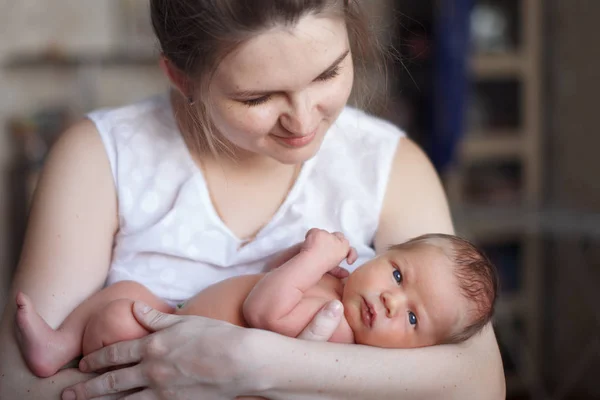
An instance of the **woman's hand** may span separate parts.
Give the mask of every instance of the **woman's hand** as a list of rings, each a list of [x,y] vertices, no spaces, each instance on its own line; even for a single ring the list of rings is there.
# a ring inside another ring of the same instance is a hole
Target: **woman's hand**
[[[84,357],[80,363],[80,369],[85,372],[96,371],[107,368],[122,367],[67,389],[63,393],[63,399],[90,399],[114,393],[132,393],[123,398],[131,400],[145,400],[197,398],[208,399],[232,399],[237,396],[258,394],[268,386],[267,376],[261,376],[260,371],[270,362],[256,355],[261,353],[254,339],[260,331],[242,328],[223,322],[202,317],[165,314],[146,308],[142,303],[134,303],[134,313],[139,322],[153,333],[145,338],[113,344]],[[341,303],[337,300],[325,306],[299,337],[303,339],[326,341],[332,335],[340,321],[343,311]],[[135,394],[130,391],[138,389]]]

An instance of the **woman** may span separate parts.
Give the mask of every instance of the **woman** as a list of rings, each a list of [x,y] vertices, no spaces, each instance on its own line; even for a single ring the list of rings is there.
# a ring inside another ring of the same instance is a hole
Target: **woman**
[[[353,86],[354,68],[366,64],[371,47],[357,0],[219,0],[151,0],[152,21],[164,54],[161,63],[175,90],[169,95],[115,110],[96,112],[67,132],[51,152],[36,194],[23,253],[12,290],[29,293],[41,316],[56,327],[73,308],[105,284],[134,278],[172,304],[225,277],[260,271],[277,254],[298,241],[311,226],[342,231],[358,250],[359,262],[390,246],[426,232],[453,233],[444,193],[431,166],[422,152],[393,126],[345,106]],[[120,343],[85,357],[79,368],[85,372],[112,366],[123,367],[95,378],[70,368],[46,380],[34,379],[17,353],[13,331],[14,305],[10,303],[4,315],[1,337],[0,398],[57,398],[70,399],[97,398],[162,399],[195,398],[228,399],[249,394],[273,399],[316,398],[392,398],[497,399],[505,397],[502,367],[492,327],[463,344],[412,350],[389,350],[289,339],[264,331],[248,330],[200,317],[178,317],[136,308],[140,321],[155,333],[142,340]],[[332,333],[342,311],[336,302],[318,316],[302,337],[325,340]]]

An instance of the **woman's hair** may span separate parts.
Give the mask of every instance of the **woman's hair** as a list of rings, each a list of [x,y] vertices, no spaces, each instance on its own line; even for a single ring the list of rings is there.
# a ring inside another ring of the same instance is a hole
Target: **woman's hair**
[[[203,100],[206,96],[212,75],[218,66],[220,61],[245,41],[277,25],[292,26],[303,16],[314,14],[343,18],[346,22],[356,73],[356,81],[353,96],[359,104],[363,105],[371,100],[366,82],[367,71],[374,68],[381,68],[380,52],[374,36],[370,31],[366,16],[361,8],[358,0],[150,0],[151,21],[162,52],[167,60],[187,76],[190,82],[194,82],[197,86],[188,88],[195,93],[198,107],[189,107],[192,126],[183,126],[183,133],[189,145],[200,151],[209,150],[215,152],[219,148],[228,149],[219,136],[214,134],[210,116],[210,107]]]

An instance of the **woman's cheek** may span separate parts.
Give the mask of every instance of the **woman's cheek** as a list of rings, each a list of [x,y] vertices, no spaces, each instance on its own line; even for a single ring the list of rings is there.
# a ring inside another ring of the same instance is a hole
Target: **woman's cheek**
[[[248,128],[255,126],[255,123],[261,119],[261,115],[257,110],[260,106],[256,107],[248,106],[240,103],[228,108],[223,115],[225,123],[231,128],[237,131],[248,131]]]
[[[267,104],[265,104],[249,108],[246,113],[239,117],[236,124],[239,128],[241,130],[253,136],[262,136],[271,132],[277,121],[277,114],[274,109]]]
[[[322,107],[326,110],[328,115],[336,115],[340,112],[342,108],[346,106],[349,97],[351,92],[352,86],[352,76],[348,77],[339,80],[337,85],[331,85],[328,90],[323,103],[322,102]]]

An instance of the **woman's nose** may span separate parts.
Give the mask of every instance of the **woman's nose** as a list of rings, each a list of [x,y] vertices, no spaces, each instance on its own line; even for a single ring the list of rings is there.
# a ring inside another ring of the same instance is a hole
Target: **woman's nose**
[[[394,291],[386,291],[382,292],[380,296],[383,304],[386,310],[386,314],[388,318],[392,318],[398,314],[403,307],[404,303],[406,302],[406,298],[404,294],[399,290]]]
[[[305,136],[311,134],[316,128],[313,116],[313,105],[308,93],[303,93],[293,97],[290,103],[290,108],[280,116],[281,125],[292,134],[300,136]]]

